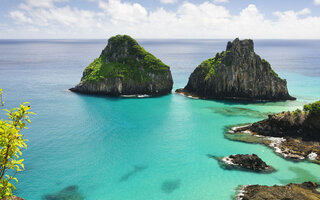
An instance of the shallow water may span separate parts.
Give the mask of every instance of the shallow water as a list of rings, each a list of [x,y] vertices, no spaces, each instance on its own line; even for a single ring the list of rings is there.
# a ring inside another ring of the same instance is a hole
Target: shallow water
[[[25,134],[28,139],[28,150],[24,152],[26,170],[18,175],[19,182],[16,194],[28,200],[38,200],[49,194],[62,194],[74,192],[74,196],[90,200],[135,199],[139,200],[180,199],[201,200],[211,199],[227,200],[232,198],[238,185],[255,184],[271,185],[320,179],[320,165],[305,162],[297,163],[286,160],[274,154],[272,150],[262,145],[230,141],[224,138],[224,130],[225,126],[256,121],[262,119],[269,113],[301,108],[303,104],[320,99],[320,57],[318,53],[320,41],[260,40],[255,42],[256,52],[269,61],[277,73],[287,80],[290,94],[298,98],[297,101],[291,101],[272,103],[238,103],[227,101],[212,101],[191,99],[175,94],[157,98],[133,99],[98,97],[74,94],[66,90],[79,82],[83,70],[101,51],[106,44],[106,40],[44,40],[29,41],[0,40],[0,86],[5,92],[4,99],[7,109],[16,106],[25,101],[29,101],[37,115],[32,117],[32,124]],[[187,84],[188,76],[201,61],[208,58],[225,49],[227,40],[138,40],[144,47],[171,67],[174,79],[174,90]],[[262,174],[221,169],[216,161],[206,155],[224,156],[237,153],[255,153],[278,170],[273,174]]]

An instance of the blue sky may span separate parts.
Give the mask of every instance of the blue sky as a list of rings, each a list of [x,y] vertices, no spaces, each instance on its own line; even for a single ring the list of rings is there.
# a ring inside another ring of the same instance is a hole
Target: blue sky
[[[249,38],[310,39],[320,39],[320,0],[199,0],[134,0],[130,1],[124,0],[1,0],[0,15],[0,39],[10,38],[105,38],[117,34],[129,34],[137,38],[232,38],[236,37]]]

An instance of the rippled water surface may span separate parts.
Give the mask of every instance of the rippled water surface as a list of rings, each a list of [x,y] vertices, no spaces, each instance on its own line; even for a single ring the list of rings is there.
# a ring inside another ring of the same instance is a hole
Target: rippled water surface
[[[65,197],[78,199],[97,200],[139,200],[143,199],[154,200],[164,199],[209,200],[228,200],[232,198],[238,185],[249,184],[282,184],[320,179],[320,166],[306,162],[296,163],[283,159],[264,146],[230,141],[224,138],[224,127],[230,125],[256,121],[264,118],[270,113],[301,108],[303,104],[320,99],[320,41],[262,40],[255,41],[255,51],[269,62],[279,75],[287,80],[290,94],[298,98],[297,101],[270,103],[236,103],[225,101],[194,100],[175,94],[157,98],[135,99],[107,98],[74,94],[66,90],[79,82],[84,68],[99,54],[106,44],[107,40],[0,40],[0,86],[5,91],[4,100],[8,109],[26,101],[30,102],[33,110],[37,115],[32,117],[32,124],[25,134],[29,140],[27,149],[24,153],[26,170],[18,175],[19,182],[16,194],[28,200],[33,200]],[[139,40],[140,44],[171,67],[174,79],[174,89],[185,86],[189,75],[200,62],[225,49],[227,40]],[[278,170],[271,174],[260,174],[241,171],[222,170],[216,161],[206,155],[224,156],[236,153],[255,153]]]

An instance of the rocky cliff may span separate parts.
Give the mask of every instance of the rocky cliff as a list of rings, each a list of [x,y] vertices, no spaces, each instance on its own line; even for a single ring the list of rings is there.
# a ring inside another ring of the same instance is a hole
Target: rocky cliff
[[[232,42],[228,42],[226,50],[220,53],[217,53],[215,57],[204,61],[196,68],[189,78],[188,83],[185,88],[176,90],[176,92],[195,97],[214,99],[232,99],[255,100],[268,100],[272,101],[281,100],[294,100],[295,98],[290,96],[287,89],[287,84],[286,80],[280,78],[272,69],[269,63],[265,60],[260,58],[254,51],[254,45],[252,40],[240,40],[237,38]]]
[[[310,108],[320,109],[320,100],[311,104],[305,105],[304,112],[298,109],[293,112],[284,112],[268,116],[268,119],[263,120],[252,124],[249,128],[250,131],[258,133],[260,135],[278,137],[287,137],[300,138],[306,141],[315,141],[320,142],[320,115],[315,110]]]
[[[316,183],[310,182],[304,182],[306,183],[298,184],[292,184],[292,183],[284,186],[280,186],[276,185],[272,186],[250,185],[242,187],[240,191],[240,194],[238,194],[236,199],[243,200],[313,200],[320,199],[320,192],[318,191],[317,190],[318,186]]]
[[[170,68],[161,61],[141,47],[134,39],[126,35],[118,35],[108,39],[108,44],[102,52],[99,58],[95,59],[83,72],[83,76],[80,83],[70,90],[75,92],[91,94],[99,94],[115,96],[126,95],[147,95],[154,96],[163,95],[171,93],[173,82]]]
[[[305,105],[303,111],[298,109],[292,112],[285,112],[269,115],[267,119],[248,125],[232,128],[226,135],[226,137],[232,140],[265,144],[272,148],[279,154],[286,158],[289,158],[298,161],[307,159],[308,160],[315,163],[320,164],[320,100],[311,104]]]

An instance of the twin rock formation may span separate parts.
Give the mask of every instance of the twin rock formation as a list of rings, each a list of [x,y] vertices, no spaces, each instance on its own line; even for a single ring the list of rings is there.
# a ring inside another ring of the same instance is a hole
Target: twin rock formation
[[[271,68],[270,64],[255,54],[252,40],[243,40],[235,39],[232,43],[229,42],[226,50],[212,58],[205,61],[198,66],[191,75],[187,86],[183,89],[179,89],[175,92],[202,98],[217,99],[234,99],[257,100],[294,100],[288,93],[286,80],[281,79]],[[85,69],[80,83],[70,90],[75,92],[91,94],[100,94],[112,96],[123,96],[128,95],[137,96],[141,95],[156,96],[165,95],[171,93],[173,82],[170,67],[166,65],[154,56],[146,51],[132,38],[126,35],[117,35],[109,39],[108,44],[102,52],[99,58],[95,60]]]

